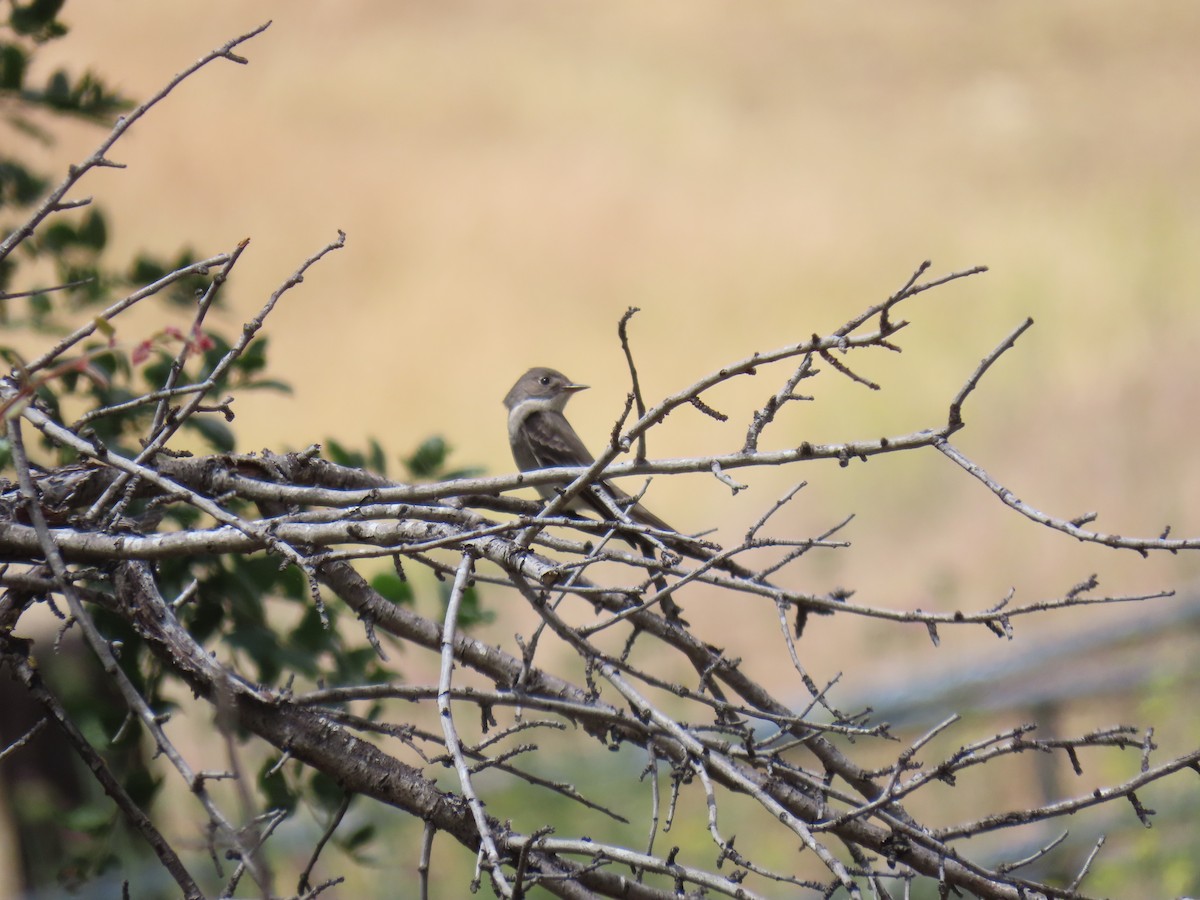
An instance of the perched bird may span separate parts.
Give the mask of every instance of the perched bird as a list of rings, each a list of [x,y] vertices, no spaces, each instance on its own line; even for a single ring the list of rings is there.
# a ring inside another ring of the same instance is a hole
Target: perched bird
[[[574,382],[560,372],[547,367],[534,367],[524,373],[504,397],[504,404],[508,411],[508,430],[511,449],[518,468],[524,472],[553,467],[592,465],[594,458],[564,415],[564,408],[570,397],[589,386]],[[599,481],[579,493],[572,504],[571,511],[591,511],[606,521],[620,521],[624,518],[657,531],[658,545],[696,559],[711,560],[715,554],[703,543],[682,535],[619,488],[606,481]],[[731,559],[721,559],[714,567],[738,577],[768,584]],[[655,555],[656,544],[648,538],[626,531],[621,538],[650,558]],[[661,603],[668,618],[679,620],[679,608],[668,595]],[[547,501],[557,495],[556,485],[538,485],[537,490]],[[797,607],[796,634],[801,634],[808,611],[803,607]],[[656,581],[660,590],[666,585],[660,577]],[[660,532],[677,535],[674,540]]]
[[[529,370],[513,385],[503,401],[508,411],[508,430],[511,449],[519,469],[523,472],[562,466],[587,466],[596,461],[562,412],[572,395],[589,387],[574,382],[553,368],[536,367]],[[661,532],[675,533],[674,529],[619,488],[605,481],[599,481],[580,492],[570,506],[572,512],[590,511],[607,521],[629,520]],[[655,556],[655,544],[647,538],[626,532],[621,535],[624,540],[651,559]],[[678,605],[668,596],[662,599],[662,608],[667,617],[681,622]],[[555,485],[538,485],[537,490],[548,501],[556,496]],[[660,573],[654,578],[659,590],[665,589],[666,584]]]
[[[509,439],[514,458],[521,472],[563,466],[588,466],[595,460],[562,412],[570,397],[589,386],[575,383],[558,371],[538,366],[526,372],[506,395],[504,402],[508,410]],[[607,520],[617,519],[616,510],[623,511],[631,521],[660,531],[675,532],[673,528],[617,487],[607,482],[599,482],[593,490],[580,492],[575,512],[581,506]],[[538,489],[544,499],[552,499],[556,494],[555,485],[539,485]]]

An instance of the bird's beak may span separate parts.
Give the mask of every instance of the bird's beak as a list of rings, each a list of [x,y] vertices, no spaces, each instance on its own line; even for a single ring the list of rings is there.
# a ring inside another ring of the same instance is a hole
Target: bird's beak
[[[590,386],[581,384],[571,383],[563,386],[562,390],[569,393],[573,393],[585,390]]]

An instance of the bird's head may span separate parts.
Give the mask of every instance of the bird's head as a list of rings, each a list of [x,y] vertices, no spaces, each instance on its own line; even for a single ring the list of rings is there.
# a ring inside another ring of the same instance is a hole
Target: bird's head
[[[571,395],[589,386],[575,383],[557,370],[543,367],[535,367],[527,371],[513,386],[504,399],[504,405],[511,411],[520,404],[530,401],[537,406],[561,412]]]

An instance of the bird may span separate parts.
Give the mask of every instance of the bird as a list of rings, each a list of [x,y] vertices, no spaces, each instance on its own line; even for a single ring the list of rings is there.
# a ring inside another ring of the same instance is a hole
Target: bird
[[[561,466],[589,466],[596,460],[564,415],[565,405],[573,395],[590,387],[575,382],[557,370],[545,367],[533,367],[519,378],[503,400],[508,412],[508,428],[510,444],[515,461],[522,472]],[[599,481],[581,491],[569,506],[571,512],[591,511],[606,521],[630,521],[660,532],[677,533],[673,528],[619,488],[606,481]],[[656,543],[642,535],[624,530],[619,536],[649,559],[655,559]],[[686,626],[677,603],[668,594],[659,601],[667,619]],[[553,499],[557,493],[555,485],[538,485],[537,489],[545,500]],[[667,586],[661,572],[651,572],[657,589],[661,593]]]
[[[543,367],[530,368],[513,386],[503,400],[508,412],[508,433],[514,460],[522,472],[561,466],[589,466],[596,460],[564,415],[564,408],[571,396],[589,387],[574,382],[559,371]],[[661,532],[677,531],[615,485],[602,481],[595,485],[596,490],[580,492],[574,511],[582,506],[608,520],[626,516],[633,522]],[[536,488],[545,500],[553,499],[557,493],[554,485],[540,485]]]
[[[508,413],[507,425],[512,454],[520,471],[527,472],[545,468],[589,466],[596,460],[565,416],[564,409],[571,397],[590,386],[575,382],[559,371],[546,367],[534,367],[525,372],[509,390],[503,401]],[[682,534],[619,488],[604,480],[599,480],[578,494],[570,506],[571,512],[592,511],[606,521],[630,521],[656,531],[653,541],[645,535],[627,530],[620,533],[621,538],[648,557],[653,558],[657,547],[704,561],[712,561],[716,554],[704,543]],[[713,566],[739,578],[752,580],[769,587],[769,583],[732,559],[724,558],[715,562]],[[662,608],[668,619],[685,624],[679,615],[679,608],[669,595],[662,600]],[[798,637],[803,632],[808,610],[798,605],[796,612],[795,630]],[[557,486],[548,484],[535,486],[544,499],[551,500],[558,494]],[[666,586],[660,574],[654,580],[660,592]]]

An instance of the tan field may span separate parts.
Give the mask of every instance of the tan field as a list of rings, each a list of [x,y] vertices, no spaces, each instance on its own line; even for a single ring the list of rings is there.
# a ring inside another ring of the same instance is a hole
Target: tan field
[[[901,355],[851,357],[848,362],[883,388],[873,393],[829,370],[803,388],[816,402],[790,405],[764,441],[767,446],[873,438],[941,425],[950,399],[984,355],[1028,315],[1037,322],[971,397],[957,444],[1028,503],[1059,517],[1099,510],[1098,529],[1135,535],[1200,535],[1197,398],[1200,394],[1200,4],[1071,2],[817,4],[476,2],[74,2],[67,9],[75,30],[41,61],[95,68],[132,97],[143,100],[195,57],[272,17],[274,25],[239,50],[250,65],[214,64],[178,88],[113,153],[129,169],[100,171],[84,187],[111,212],[116,250],[220,252],[251,238],[231,283],[224,329],[232,333],[303,260],[345,229],[348,245],[315,268],[269,321],[274,375],[294,384],[295,396],[247,395],[236,401],[241,447],[299,448],[332,436],[354,447],[375,436],[398,458],[434,432],[451,441],[456,464],[510,470],[501,397],[527,366],[550,365],[594,386],[570,407],[575,426],[594,445],[605,441],[629,387],[615,327],[627,306],[641,307],[631,332],[647,397],[651,402],[727,362],[828,331],[899,287],[925,258],[935,275],[983,263],[991,271],[909,301]],[[1017,601],[1055,597],[1096,571],[1104,594],[1188,587],[1200,569],[1198,556],[1149,558],[1079,544],[1008,512],[984,487],[934,452],[850,464],[819,463],[735,476],[752,486],[736,496],[710,476],[657,480],[645,500],[681,529],[737,536],[791,484],[809,483],[772,526],[776,536],[809,537],[853,512],[849,550],[815,552],[793,567],[787,583],[817,592],[845,586],[868,606],[986,608],[1015,586]],[[935,651],[923,631],[838,617],[802,648],[818,682],[846,670],[843,686],[856,692],[924,665],[1006,651],[988,632],[948,631]],[[779,367],[721,389],[711,402],[732,417],[726,426],[681,409],[650,436],[652,457],[738,449],[751,412],[788,376]],[[779,644],[773,609],[731,612],[702,591],[683,605],[703,635],[744,657],[752,672],[782,686],[796,679]],[[1138,612],[1109,605],[1064,618],[1017,622],[1015,649],[1054,626],[1081,628]],[[87,156],[101,133],[73,126],[54,153],[62,162]],[[490,639],[509,642],[515,623],[502,621]]]

